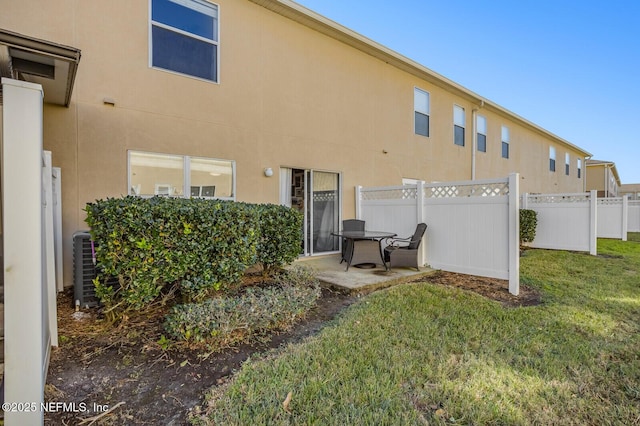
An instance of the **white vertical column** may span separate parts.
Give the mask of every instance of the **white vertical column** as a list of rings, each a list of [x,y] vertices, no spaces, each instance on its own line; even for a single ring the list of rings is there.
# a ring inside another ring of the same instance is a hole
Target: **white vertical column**
[[[61,186],[61,169],[58,167],[52,167],[53,191],[54,217],[54,235],[55,253],[56,287],[58,292],[62,292],[64,288],[63,277],[63,252],[62,229],[62,209]]]
[[[39,410],[44,398],[44,380],[45,348],[43,342],[45,338],[43,306],[44,300],[43,292],[44,268],[43,254],[42,175],[43,91],[40,85],[10,79],[2,78],[3,96],[3,154],[2,158],[4,255],[5,309],[5,401],[11,403],[32,403],[38,405],[35,411],[5,412],[5,425],[42,425],[44,414]]]
[[[519,183],[520,179],[518,173],[511,173],[508,178],[509,192],[508,200],[509,232],[508,231],[509,239],[508,243],[509,247],[509,292],[515,295],[519,295],[519,257],[520,253],[519,240],[519,231],[520,227],[519,214]]]
[[[361,194],[362,186],[356,186],[355,189],[355,218],[361,220],[362,220],[362,211],[361,198]]]
[[[597,192],[596,190],[591,190],[590,193],[590,254],[595,256],[597,253],[597,231],[598,227],[597,222],[597,207],[598,203]]]
[[[628,209],[629,205],[628,200],[629,195],[625,195],[621,198],[623,198],[622,213],[622,241],[627,241],[628,223]]]
[[[426,223],[426,219],[424,201],[424,181],[418,181],[416,189],[416,213],[417,223]],[[426,258],[426,244],[422,243],[421,242],[419,252],[419,265],[424,265],[427,263]],[[424,237],[423,235],[423,241],[426,237],[426,232]]]
[[[54,228],[53,176],[52,171],[52,157],[50,151],[44,151],[42,155],[43,161],[42,174],[43,196],[44,233],[43,237],[45,248],[44,264],[45,269],[46,285],[45,293],[46,297],[45,303],[47,304],[48,308],[46,312],[48,317],[46,320],[48,324],[49,336],[52,346],[58,346],[57,314],[56,297],[56,276],[55,253]]]

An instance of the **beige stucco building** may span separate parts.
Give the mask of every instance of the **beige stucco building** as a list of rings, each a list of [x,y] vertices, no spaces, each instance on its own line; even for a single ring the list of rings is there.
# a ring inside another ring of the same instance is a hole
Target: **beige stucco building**
[[[128,0],[34,0],[27,2],[1,0],[0,29],[80,49],[82,55],[68,106],[46,104],[44,110],[44,148],[53,152],[53,165],[61,168],[66,285],[72,284],[72,233],[85,228],[83,207],[94,199],[132,194],[144,195],[205,196],[251,202],[287,203],[308,212],[304,251],[306,255],[336,251],[338,246],[320,246],[317,239],[320,227],[338,228],[340,219],[354,217],[354,186],[402,185],[403,179],[450,181],[503,177],[514,171],[521,174],[521,192],[581,192],[585,190],[584,163],[590,153],[423,66],[288,0],[175,0],[132,1]]]
[[[592,190],[596,190],[599,197],[617,197],[621,195],[620,193],[621,181],[616,166],[614,162],[591,159],[586,161],[586,187],[588,191]]]

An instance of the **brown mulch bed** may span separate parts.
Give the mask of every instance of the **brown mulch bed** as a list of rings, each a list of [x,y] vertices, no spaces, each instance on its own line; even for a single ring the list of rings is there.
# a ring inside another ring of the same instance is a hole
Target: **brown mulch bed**
[[[251,356],[315,334],[344,309],[358,300],[362,295],[346,294],[324,289],[318,305],[300,322],[290,329],[266,336],[249,344],[242,345],[217,353],[205,353],[201,350],[192,350],[184,345],[175,345],[167,349],[162,347],[163,318],[167,308],[160,307],[142,316],[129,318],[116,328],[109,328],[99,317],[96,309],[74,312],[71,290],[60,296],[58,307],[60,346],[52,351],[45,393],[45,401],[73,404],[45,414],[45,425],[88,425],[94,419],[94,425],[151,424],[185,425],[188,411],[202,402],[203,395],[213,386],[223,383]],[[519,297],[509,294],[507,281],[444,272],[440,272],[420,280],[475,292],[510,307],[529,306],[540,303],[540,294],[521,284]]]

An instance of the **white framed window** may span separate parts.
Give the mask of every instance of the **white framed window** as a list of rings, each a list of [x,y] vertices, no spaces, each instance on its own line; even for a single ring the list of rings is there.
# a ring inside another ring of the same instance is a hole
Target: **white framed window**
[[[205,0],[150,0],[150,66],[218,83],[219,65],[219,14],[218,6]]]
[[[430,93],[416,87],[414,90],[414,130],[415,134],[429,137],[430,129]]]
[[[549,170],[553,172],[557,171],[556,170],[556,151],[555,147],[551,146],[549,149]]]
[[[565,155],[565,173],[568,177],[570,174],[570,155],[571,154],[567,153]]]
[[[454,144],[461,146],[465,146],[465,109],[457,105],[454,105],[453,109],[454,127]]]
[[[577,176],[580,180],[581,176],[582,164],[582,159],[577,159],[576,165],[577,169]]]
[[[235,162],[230,160],[186,156],[138,151],[128,151],[128,176],[129,194],[143,197],[160,196],[213,198],[235,200]]]
[[[508,159],[509,157],[510,135],[510,131],[508,127],[503,125],[501,128],[501,137],[502,145],[501,143],[502,158]]]
[[[487,146],[487,122],[485,117],[480,115],[476,115],[477,141],[477,150],[481,152],[486,152]]]

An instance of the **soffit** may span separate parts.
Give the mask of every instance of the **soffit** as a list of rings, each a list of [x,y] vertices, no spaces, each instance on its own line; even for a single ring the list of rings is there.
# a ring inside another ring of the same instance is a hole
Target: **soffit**
[[[81,50],[74,48],[0,29],[0,76],[42,85],[44,96],[44,102],[61,105],[68,106],[70,102]],[[0,103],[2,102],[1,89],[0,90]]]
[[[278,14],[355,48],[380,60],[467,100],[479,108],[486,108],[497,114],[518,122],[524,126],[580,153],[587,157],[591,157],[590,153],[541,127],[473,92],[426,67],[372,40],[345,27],[290,0],[248,0]]]

